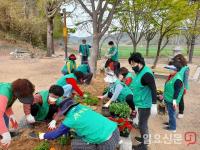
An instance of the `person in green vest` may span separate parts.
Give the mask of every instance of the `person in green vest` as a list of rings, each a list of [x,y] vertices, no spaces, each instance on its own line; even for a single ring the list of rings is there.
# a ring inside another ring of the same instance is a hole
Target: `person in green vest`
[[[29,80],[25,79],[18,79],[12,82],[13,83],[0,82],[0,133],[1,137],[0,144],[1,145],[3,149],[7,149],[11,141],[11,136],[9,130],[8,131],[10,121],[12,128],[16,129],[18,126],[18,124],[14,116],[14,114],[12,110],[12,106],[17,99],[22,103],[25,104],[31,104],[33,100],[33,95],[35,88],[34,86]]]
[[[67,97],[68,97],[68,98],[72,96],[72,92],[75,91],[79,94],[79,96],[83,97],[84,95],[84,94],[81,90],[77,84],[79,83],[82,84],[84,79],[84,75],[83,73],[79,71],[75,71],[74,73],[68,74],[59,78],[56,82],[56,85],[62,86],[64,90],[64,95],[62,96]]]
[[[182,65],[182,67],[179,72],[183,80],[184,88],[184,93],[179,104],[179,113],[177,117],[178,118],[180,119],[184,117],[184,95],[185,95],[187,90],[189,90],[189,85],[188,81],[189,77],[189,72],[190,70],[188,64],[187,66],[187,61],[185,57],[181,54],[176,55],[173,59],[173,61],[178,62]]]
[[[183,79],[182,78],[179,72],[181,68],[181,64],[177,62],[170,62],[170,65],[169,65],[164,68],[168,69],[170,74],[165,84],[164,89],[164,100],[167,107],[168,115],[169,117],[169,121],[164,123],[164,125],[166,125],[165,129],[174,132],[176,132],[176,113],[177,105],[179,104],[184,91]]]
[[[132,68],[132,69],[135,73],[133,80],[134,81],[132,85],[133,92],[134,98],[134,103],[136,107],[138,110],[139,118],[139,122],[138,126],[140,131],[141,137],[135,137],[136,141],[140,142],[140,144],[138,145],[133,145],[133,148],[136,149],[141,148],[146,149],[147,147],[149,134],[148,127],[148,122],[150,115],[155,116],[157,113],[157,106],[156,102],[157,98],[156,91],[156,86],[154,76],[151,70],[148,66],[146,66],[144,59],[140,53],[132,53],[129,58],[128,61]]]
[[[27,122],[31,124],[36,122],[37,121],[42,121],[46,120],[47,121],[52,120],[49,124],[49,129],[54,129],[56,126],[56,122],[59,116],[58,115],[58,111],[59,111],[58,107],[62,100],[62,97],[64,93],[64,91],[62,87],[57,85],[53,85],[48,89],[50,90],[45,90],[41,91],[34,95],[34,99],[32,104],[28,104],[24,105],[24,112],[26,116]]]
[[[69,74],[74,72],[76,68],[76,63],[75,59],[76,61],[76,56],[73,54],[71,54],[68,58],[67,60],[66,58],[66,62],[62,68],[61,71],[63,75]]]
[[[69,130],[72,129],[74,130],[77,136],[71,141],[71,146],[72,150],[116,150],[119,144],[120,140],[120,136],[118,128],[116,123],[112,121],[98,113],[94,111],[88,107],[75,102],[71,99],[67,99],[62,102],[61,112],[65,117],[60,126],[55,130],[50,132],[44,133],[39,133],[39,139],[52,140],[57,138],[65,134],[68,134]]]
[[[104,79],[105,82],[109,84],[107,92],[102,96],[98,96],[98,98],[102,100],[108,97],[110,100],[103,106],[105,107],[109,107],[110,104],[115,101],[123,102],[127,102],[132,111],[131,115],[135,114],[135,107],[133,99],[133,94],[131,90],[122,82],[118,79],[114,73],[114,72],[111,71],[106,73],[107,74],[105,78]]]
[[[78,66],[76,70],[77,71],[79,71],[83,73],[84,75],[84,77],[83,82],[87,84],[90,84],[91,81],[93,76],[93,73],[92,73],[88,64],[82,64]]]
[[[106,63],[105,64],[105,68],[109,67],[110,69],[110,70],[114,71],[114,72],[118,77],[118,72],[120,68],[120,64],[118,58],[119,60],[118,56],[119,58],[118,53],[118,48],[115,46],[113,41],[109,41],[108,44],[110,48],[109,49],[105,55],[105,56],[107,59]]]
[[[129,72],[129,70],[125,67],[121,67],[119,71],[119,79],[122,81],[133,91],[133,85],[134,79],[133,81],[134,77],[133,73]]]
[[[84,38],[82,41],[82,44],[80,44],[79,49],[79,53],[81,57],[81,64],[87,63],[88,65],[88,61],[90,58],[90,50],[91,46],[88,44],[86,44],[86,40]]]

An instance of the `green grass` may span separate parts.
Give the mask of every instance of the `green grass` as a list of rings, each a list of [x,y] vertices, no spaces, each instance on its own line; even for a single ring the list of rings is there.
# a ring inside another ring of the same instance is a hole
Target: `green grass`
[[[127,59],[133,51],[132,45],[119,45],[119,58],[122,59]],[[173,53],[172,49],[175,48],[175,45],[169,45],[165,47],[161,52],[160,56],[163,57],[169,57],[173,55]],[[157,49],[157,45],[151,45],[149,49],[149,55],[148,57],[152,58],[156,56]],[[142,53],[142,55],[146,57],[146,46],[145,44],[142,48],[142,46],[138,46],[137,51],[138,52]],[[200,56],[200,45],[196,45],[195,48],[194,52],[194,56]],[[103,45],[101,52],[101,56],[104,56],[106,52],[109,48],[107,45]],[[183,54],[186,55],[186,46],[182,46],[183,50]],[[76,48],[74,47],[78,48],[78,45],[74,46],[75,45],[70,45],[68,46],[72,48],[72,49]],[[76,53],[79,51],[77,51],[72,50],[74,51],[72,52]]]
[[[122,58],[127,58],[129,57],[131,52],[133,52],[133,49],[131,45],[120,45],[119,48],[119,57]],[[168,57],[173,55],[173,53],[172,49],[176,46],[168,46],[162,50],[160,56],[163,57]],[[154,57],[156,56],[157,48],[156,46],[150,46],[149,52],[149,56],[147,57]],[[139,47],[138,45],[137,52],[143,53],[142,54],[144,57],[146,54],[146,48],[144,47]],[[194,56],[200,56],[200,47],[196,47],[195,51],[194,52]],[[101,54],[103,56],[108,49],[110,47],[104,46],[103,46]],[[184,48],[183,53],[185,56],[186,54],[186,48]]]

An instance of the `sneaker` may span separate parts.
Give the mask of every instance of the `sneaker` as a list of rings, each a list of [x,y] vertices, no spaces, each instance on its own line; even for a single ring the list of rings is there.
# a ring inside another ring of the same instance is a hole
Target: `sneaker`
[[[164,122],[163,125],[165,126],[169,126],[169,123],[168,122]]]
[[[184,114],[180,114],[180,112],[177,116],[178,119],[182,119],[184,116]]]
[[[135,140],[140,143],[144,142],[143,141],[143,138],[139,137],[135,137]]]
[[[147,150],[147,145],[143,144],[138,144],[140,145],[132,145],[132,149],[135,150]]]
[[[172,132],[176,132],[176,130],[172,129],[168,128],[170,127],[165,127],[164,129]]]

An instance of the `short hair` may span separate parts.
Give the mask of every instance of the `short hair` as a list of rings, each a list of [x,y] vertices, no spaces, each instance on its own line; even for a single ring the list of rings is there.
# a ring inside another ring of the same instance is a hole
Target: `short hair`
[[[74,74],[77,78],[79,81],[83,79],[84,78],[84,74],[80,71],[75,71]]]
[[[86,39],[82,39],[82,42],[85,43],[86,43]]]
[[[109,45],[114,45],[114,42],[113,41],[109,41],[108,44]]]
[[[119,73],[124,76],[126,76],[129,72],[127,68],[126,67],[122,67],[119,69]]]
[[[181,63],[183,67],[184,66],[187,66],[187,61],[185,57],[181,54],[176,54],[178,55],[174,56],[174,58],[171,58],[175,61],[177,61]]]
[[[133,62],[139,63],[143,65],[145,65],[145,62],[143,57],[141,53],[137,52],[133,53],[131,53],[129,58],[128,61],[130,65],[132,61]]]
[[[35,86],[27,79],[18,79],[12,82],[12,89],[15,96],[17,93],[17,96],[23,98],[28,96],[33,95],[33,94],[35,90]]]
[[[63,90],[62,86],[56,85],[52,85],[49,89],[49,93],[51,93],[59,97],[63,96],[64,92],[64,88]]]

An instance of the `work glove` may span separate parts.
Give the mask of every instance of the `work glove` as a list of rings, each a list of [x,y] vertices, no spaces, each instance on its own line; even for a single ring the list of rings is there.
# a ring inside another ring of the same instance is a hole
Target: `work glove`
[[[11,127],[15,129],[19,128],[18,127],[18,124],[14,116],[15,115],[10,115],[9,118],[11,123]]]
[[[39,133],[39,139],[41,140],[45,139],[44,138],[45,133]]]
[[[175,111],[177,107],[176,99],[174,99],[173,102],[173,107]]]
[[[56,128],[56,120],[52,120],[48,125],[48,129],[52,130]]]
[[[97,96],[97,98],[101,100],[105,98],[102,96]]]
[[[26,115],[27,122],[30,123],[30,124],[35,123],[35,118],[30,114],[28,115]]]
[[[82,55],[82,53],[78,53],[80,54],[81,57]]]
[[[151,115],[153,116],[157,115],[157,104],[152,104],[151,111]]]
[[[83,98],[88,98],[88,96],[89,95],[85,94],[84,93]]]
[[[88,57],[88,60],[90,60],[90,57]]]
[[[4,132],[6,133],[1,134],[2,138],[1,140],[1,144],[2,144],[4,148],[5,146],[5,148],[9,146],[11,141],[11,136],[9,132]]]
[[[110,99],[103,107],[104,107],[108,108],[109,106],[112,102]]]

